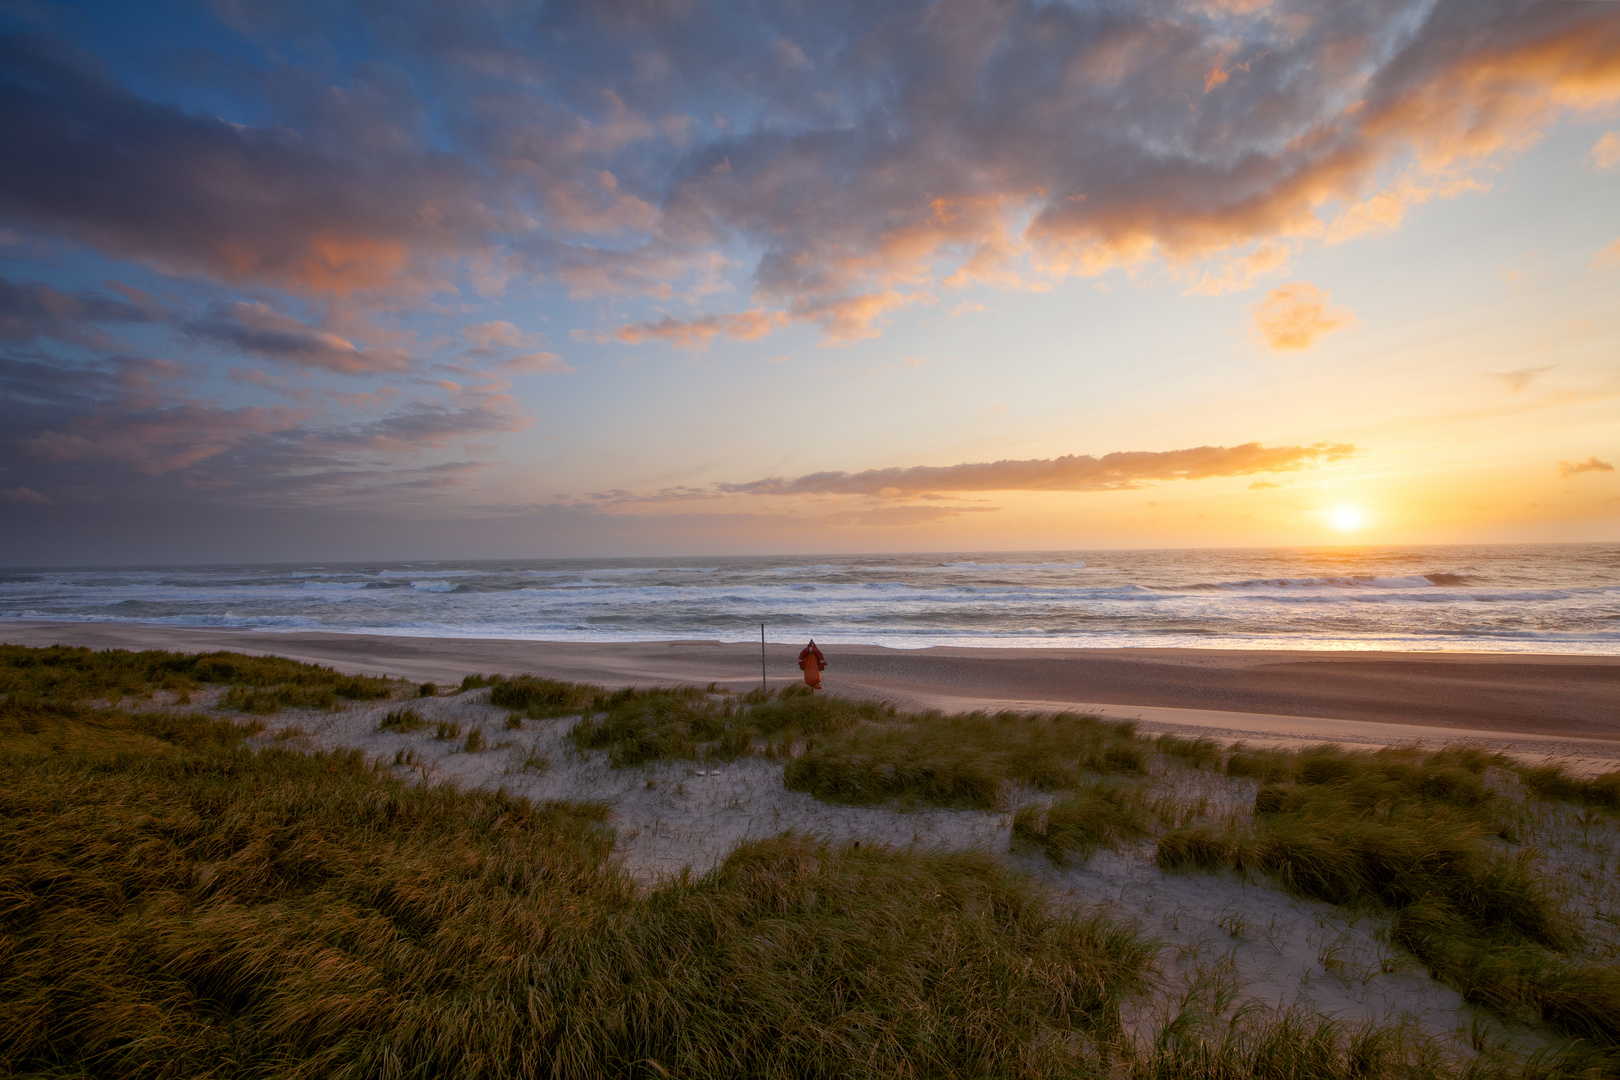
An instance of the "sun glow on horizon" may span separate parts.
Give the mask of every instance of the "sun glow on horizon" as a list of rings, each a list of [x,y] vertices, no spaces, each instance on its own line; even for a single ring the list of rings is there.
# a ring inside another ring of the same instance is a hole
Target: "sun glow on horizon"
[[[1360,509],[1353,506],[1340,506],[1327,512],[1326,517],[1330,526],[1337,530],[1344,531],[1353,531],[1362,528],[1366,523],[1366,514]]]

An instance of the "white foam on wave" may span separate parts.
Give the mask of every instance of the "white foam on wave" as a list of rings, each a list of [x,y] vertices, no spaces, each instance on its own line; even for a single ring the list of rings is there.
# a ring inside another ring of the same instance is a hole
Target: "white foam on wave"
[[[0,576],[0,619],[107,620],[457,637],[621,641],[681,638],[757,639],[759,621],[769,623],[772,641],[812,632],[818,641],[877,642],[904,648],[938,644],[1104,646],[1194,645],[1247,648],[1429,648],[1620,653],[1620,569],[1564,547],[1352,554],[1303,552],[1101,552],[1051,561],[1008,554],[713,559],[684,566],[663,560],[631,567],[618,562],[442,564],[373,562],[368,565],[85,569]]]
[[[1083,562],[986,563],[969,561],[941,563],[939,569],[987,571],[1056,570],[1077,569],[1086,568],[1087,564]]]
[[[1186,586],[1187,590],[1225,590],[1378,589],[1437,588],[1436,582],[1426,575],[1388,576],[1349,575],[1345,576],[1321,576],[1290,578],[1259,578]],[[1178,591],[1171,587],[1163,587],[1170,591]]]
[[[430,570],[416,569],[399,571],[385,569],[374,572],[377,577],[410,577],[415,578],[438,577],[471,576],[481,575],[484,571],[464,570]]]

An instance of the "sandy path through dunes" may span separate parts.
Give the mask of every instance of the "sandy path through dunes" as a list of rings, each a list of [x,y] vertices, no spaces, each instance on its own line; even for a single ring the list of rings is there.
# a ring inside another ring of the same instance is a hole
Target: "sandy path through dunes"
[[[1072,708],[1141,720],[1156,729],[1201,730],[1225,738],[1384,744],[1415,739],[1484,741],[1597,762],[1620,760],[1620,657],[1458,653],[1316,652],[1153,649],[1037,649],[941,648],[908,651],[856,644],[830,647],[825,686],[834,693],[887,700],[903,707],[947,710]],[[24,645],[72,644],[100,648],[231,649],[332,665],[340,670],[388,674],[418,681],[455,682],[469,672],[521,673],[618,686],[716,682],[743,690],[761,679],[758,644],[697,641],[594,643],[177,628],[125,623],[10,623],[0,624],[0,640]],[[796,678],[797,645],[770,644],[765,665],[773,686]]]

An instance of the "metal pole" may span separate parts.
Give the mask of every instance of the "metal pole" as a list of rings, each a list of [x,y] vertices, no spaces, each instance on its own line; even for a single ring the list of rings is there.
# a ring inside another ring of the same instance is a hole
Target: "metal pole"
[[[762,677],[762,692],[768,693],[766,678],[766,662],[765,639],[765,624],[761,622],[761,655]]]

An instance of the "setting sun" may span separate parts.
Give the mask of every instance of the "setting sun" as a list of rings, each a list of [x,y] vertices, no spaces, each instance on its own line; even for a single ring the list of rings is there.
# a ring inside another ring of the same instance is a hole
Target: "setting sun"
[[[1327,516],[1327,520],[1333,528],[1343,531],[1351,531],[1361,528],[1365,523],[1365,514],[1358,508],[1347,506],[1343,506],[1330,511]]]

